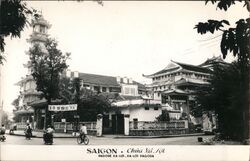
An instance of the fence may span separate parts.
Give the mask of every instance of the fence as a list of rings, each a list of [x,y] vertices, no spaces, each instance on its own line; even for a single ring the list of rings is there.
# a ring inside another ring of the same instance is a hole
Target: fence
[[[129,124],[129,135],[134,136],[157,136],[168,135],[185,134],[189,133],[188,125],[188,121],[186,120],[175,120],[177,121],[161,122],[147,122],[143,121],[131,122]]]
[[[148,122],[144,121],[130,122],[129,125],[129,129],[132,130],[156,130],[173,129],[184,128],[188,128],[188,121],[186,120],[177,120],[179,121],[175,120],[177,121],[161,122]]]
[[[80,122],[79,125],[83,123],[85,124],[88,130],[96,130],[96,122]],[[61,122],[54,122],[54,127],[56,131],[61,130],[63,131],[65,128],[65,123]],[[19,123],[15,123],[17,127],[17,129],[21,130],[26,129],[27,123],[23,122],[17,122]],[[67,122],[66,123],[66,130],[68,131],[72,131],[73,129],[73,123]],[[13,123],[12,127],[14,125]],[[31,124],[32,126],[32,123]]]
[[[27,125],[27,123],[23,122],[17,122],[19,123],[15,123],[17,128],[17,129],[22,130],[26,129]],[[13,126],[13,125],[12,124],[12,126]]]
[[[68,131],[73,131],[73,125],[74,127],[73,123],[67,122],[66,123],[62,122],[54,122],[54,127],[56,131],[60,130],[59,131],[63,130],[62,131],[66,129]],[[83,123],[85,124],[88,130],[96,130],[96,122],[80,122],[79,125]]]

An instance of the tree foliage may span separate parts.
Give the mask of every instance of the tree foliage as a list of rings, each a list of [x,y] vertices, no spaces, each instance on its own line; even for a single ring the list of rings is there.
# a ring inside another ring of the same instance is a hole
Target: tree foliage
[[[215,111],[218,115],[219,131],[224,138],[228,138],[240,140],[243,139],[243,132],[244,126],[243,120],[243,116],[242,112],[244,108],[244,103],[247,99],[243,88],[247,88],[242,86],[241,73],[239,69],[239,62],[235,62],[227,66],[215,66],[214,69],[213,74],[211,78],[209,86],[200,89],[197,95],[197,101],[200,106],[199,107],[205,110],[211,110]]]
[[[221,43],[221,45],[220,45],[223,58],[227,58],[226,57],[229,52],[232,52],[234,56],[238,56],[238,60],[243,63],[249,63],[250,55],[250,18],[245,19],[247,20],[241,19],[236,22],[236,27],[234,28],[230,28],[226,30],[221,29],[225,26],[223,24],[230,25],[228,21],[226,20],[219,21],[215,20],[207,20],[209,21],[204,23],[200,22],[194,27],[197,28],[197,32],[201,34],[204,34],[208,32],[215,33],[213,32],[219,30],[223,31]]]
[[[62,101],[60,102],[63,104],[77,104],[78,108],[76,113],[72,112],[71,113],[67,112],[63,112],[59,113],[56,117],[60,120],[59,118],[65,118],[69,121],[74,121],[74,119],[73,115],[77,114],[78,115],[80,116],[80,121],[96,121],[96,116],[101,113],[102,114],[107,111],[111,108],[111,104],[110,99],[101,93],[98,93],[91,90],[85,88],[81,88],[80,82],[80,78],[75,78],[71,79],[64,77],[62,77],[60,83],[60,92],[59,97]]]
[[[32,75],[34,79],[36,82],[37,87],[37,91],[41,91],[42,95],[41,96],[48,100],[54,99],[58,98],[59,92],[60,73],[61,74],[68,67],[66,63],[70,55],[69,53],[64,54],[58,49],[57,48],[58,44],[57,43],[54,39],[48,39],[45,44],[45,50],[43,50],[39,44],[34,45],[34,47],[29,50],[29,52],[30,60],[32,68]]]
[[[3,64],[4,57],[3,54],[5,48],[5,43],[4,39],[9,36],[12,38],[18,37],[20,38],[21,37],[21,33],[28,24],[31,17],[37,17],[38,15],[36,10],[31,8],[28,8],[26,3],[20,0],[2,0],[0,4],[0,64]]]
[[[5,58],[3,54],[5,50],[5,45],[6,45],[5,41],[4,41],[6,37],[10,36],[12,38],[18,37],[20,38],[21,37],[21,33],[24,29],[24,28],[30,24],[30,20],[39,16],[39,14],[36,9],[30,8],[29,8],[25,2],[21,0],[1,0],[0,3],[0,64],[2,64],[5,59]],[[98,3],[98,4],[103,6],[103,1],[99,0],[93,0],[93,1]],[[80,2],[85,0],[76,0]],[[61,1],[63,0],[59,0],[57,1]]]
[[[157,121],[170,121],[170,117],[168,111],[166,110],[162,110],[162,113],[157,117],[156,118]]]
[[[248,121],[249,117],[249,89],[250,45],[250,17],[245,19],[241,19],[234,23],[237,25],[235,27],[231,27],[229,22],[226,20],[217,21],[219,20],[209,20],[206,22],[200,22],[194,27],[198,33],[203,34],[208,32],[213,33],[216,31],[222,31],[222,36],[220,46],[221,52],[224,59],[230,53],[237,58],[237,62],[232,64],[230,67],[216,67],[212,76],[211,81],[210,91],[204,90],[203,91],[198,99],[203,107],[203,108],[208,109],[214,109],[218,114],[219,119],[220,129],[223,134],[228,137],[245,139],[249,137]],[[246,8],[250,13],[250,2],[247,0],[238,0],[237,2],[234,0],[206,0],[206,5],[209,1],[213,4],[216,4],[218,9],[227,11],[230,7],[238,2],[243,2]],[[227,24],[227,28],[223,27]]]
[[[108,111],[111,107],[109,100],[108,100],[102,95],[96,93],[96,94],[86,97],[84,98],[86,99],[81,99],[79,105],[79,109],[78,114],[80,115],[81,119],[81,121],[96,121],[96,116],[99,114],[103,114]]]
[[[44,46],[40,44],[36,44],[29,50],[29,54],[32,71],[32,75],[35,81],[37,86],[36,87],[37,91],[41,91],[42,92],[41,97],[43,97],[47,100],[48,104],[50,104],[52,99],[57,99],[59,96],[59,92],[60,76],[63,71],[67,69],[68,65],[67,67],[66,61],[69,59],[70,53],[63,54],[57,47],[58,43],[53,39],[48,38]],[[45,116],[49,119],[45,121],[47,122],[45,123],[50,122],[50,117]],[[46,109],[46,113],[48,113],[47,108],[44,109]]]
[[[245,6],[250,13],[250,5],[248,1],[249,0],[206,0],[205,3],[206,5],[209,1],[210,2],[213,4],[217,4],[217,8],[221,9],[219,10],[223,10],[227,11],[231,6],[236,4],[236,2],[244,2],[244,8]]]

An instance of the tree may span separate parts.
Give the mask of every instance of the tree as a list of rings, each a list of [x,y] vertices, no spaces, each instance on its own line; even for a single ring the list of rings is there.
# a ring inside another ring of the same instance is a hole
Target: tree
[[[47,100],[47,104],[50,105],[52,100],[58,98],[59,96],[59,92],[60,76],[62,72],[66,70],[68,66],[67,67],[66,61],[69,59],[70,53],[63,54],[58,48],[57,49],[58,44],[56,40],[48,38],[44,45],[45,49],[42,48],[42,45],[36,44],[35,43],[34,47],[29,50],[29,54],[32,71],[32,75],[34,79],[36,82],[37,88],[36,86],[37,91],[41,91],[42,92],[41,97],[43,97]],[[45,109],[45,126],[47,126],[51,121],[50,113],[46,107]]]
[[[104,112],[108,112],[108,111],[111,107],[111,105],[109,101],[103,96],[98,94],[94,94],[94,95],[86,97],[85,98],[80,100],[79,107],[79,114],[81,118],[81,121],[96,121],[96,116],[99,114],[103,114]]]
[[[197,94],[197,101],[202,109],[207,110],[211,110],[215,111],[218,116],[218,123],[219,131],[224,139],[228,139],[228,138],[237,140],[241,140],[245,137],[243,136],[244,130],[244,125],[242,117],[242,112],[244,108],[244,100],[247,98],[244,98],[244,93],[242,93],[242,89],[240,75],[241,73],[239,69],[239,62],[233,62],[232,64],[225,66],[218,65],[214,67],[213,73],[211,77],[210,83],[205,89],[201,88]]]
[[[5,43],[4,39],[9,36],[12,38],[15,37],[21,37],[21,33],[28,24],[31,17],[36,17],[38,16],[37,11],[31,8],[28,8],[26,3],[21,1],[22,0],[2,0],[4,1],[0,1],[0,64],[3,64],[4,57],[3,55],[5,44]]]
[[[59,91],[59,99],[61,100],[61,104],[77,104],[77,111],[71,112],[60,112],[55,115],[55,120],[58,121],[62,118],[67,118],[65,119],[72,122],[73,120],[74,122],[74,115],[78,115],[79,107],[80,96],[84,93],[82,91],[80,88],[80,79],[78,78],[71,79],[63,76],[60,78]]]
[[[35,9],[31,8],[29,8],[25,2],[21,0],[0,0],[0,64],[2,64],[5,59],[4,55],[3,54],[5,50],[5,38],[9,36],[12,38],[18,37],[20,38],[21,37],[21,33],[24,29],[27,25],[28,27],[30,23],[29,21],[33,18],[39,17],[39,13]],[[100,0],[92,0],[94,1],[103,6],[103,2]],[[84,0],[76,0],[80,2]]]
[[[224,59],[226,57],[228,53],[228,52],[232,52],[234,56],[237,56],[238,60],[241,64],[248,65],[249,65],[250,57],[250,30],[249,32],[250,26],[250,19],[249,18],[245,19],[241,19],[236,22],[236,26],[235,28],[223,29],[224,25],[228,25],[229,27],[230,23],[226,20],[220,20],[222,21],[214,20],[209,20],[205,23],[199,22],[195,27],[196,30],[197,28],[197,32],[201,34],[204,34],[208,32],[214,33],[216,31],[222,31],[221,50]],[[230,6],[235,4],[235,0],[222,0],[218,2],[217,7],[222,10],[223,8],[226,12]],[[250,3],[247,1],[245,1],[245,6],[247,6],[247,9],[250,13]],[[217,0],[211,0],[212,4],[216,4]],[[206,5],[209,1],[210,0],[206,0]],[[240,3],[243,0],[239,0]]]
[[[157,117],[156,118],[157,121],[170,121],[170,117],[168,111],[166,110],[162,110],[162,114],[161,114]]]
[[[241,19],[236,22],[236,27],[230,27],[227,29],[225,29],[224,25],[230,26],[230,23],[226,20],[209,20],[205,23],[201,22],[194,26],[198,33],[203,34],[209,32],[213,34],[216,31],[222,31],[222,37],[220,45],[221,51],[224,59],[229,54],[227,53],[232,53],[236,57],[238,62],[237,66],[239,71],[237,79],[239,79],[239,89],[241,89],[240,93],[231,93],[230,98],[239,98],[239,94],[241,97],[241,102],[236,101],[242,107],[239,107],[237,112],[241,113],[241,117],[243,118],[244,129],[244,138],[247,139],[249,138],[248,120],[249,118],[249,76],[250,54],[250,18],[245,19]],[[215,0],[211,0],[212,3],[213,4],[217,4],[218,9],[227,11],[231,6],[236,4],[236,0],[221,0],[219,1]],[[246,0],[240,0],[237,2],[244,2],[244,6],[250,13],[250,2]],[[222,97],[225,97],[222,99],[227,99],[226,94],[228,96],[227,89],[220,89],[224,91]],[[227,107],[223,107],[230,109],[233,105],[230,103],[236,102],[232,100],[227,100],[230,105]],[[220,85],[223,86],[227,81],[220,81]],[[210,0],[206,0],[206,5]],[[226,114],[220,114],[225,116]],[[238,123],[242,123],[241,121]],[[227,71],[230,72],[232,71]]]
[[[58,121],[62,118],[66,118],[67,120],[71,122],[75,121],[73,115],[75,115],[76,114],[80,116],[80,121],[96,121],[96,118],[97,114],[103,114],[104,112],[108,112],[108,111],[111,107],[111,103],[109,95],[108,96],[102,93],[95,92],[91,90],[85,88],[81,88],[80,82],[80,78],[74,78],[72,79],[64,77],[61,77],[59,95],[59,99],[61,99],[61,103],[64,104],[75,104],[79,105],[76,112],[61,112],[56,115],[55,119]]]

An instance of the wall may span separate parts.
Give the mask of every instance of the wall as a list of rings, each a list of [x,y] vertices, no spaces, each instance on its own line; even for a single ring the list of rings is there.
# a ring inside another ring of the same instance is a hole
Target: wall
[[[149,107],[149,110],[145,110],[145,108],[141,106],[137,107],[133,106],[134,107],[125,108],[121,108],[121,113],[124,114],[130,114],[129,120],[132,121],[133,121],[133,119],[137,118],[139,122],[140,121],[155,121],[158,116],[162,113],[161,107],[158,107],[158,110],[154,110],[154,107]]]
[[[189,130],[187,129],[171,129],[161,130],[157,130],[153,129],[155,130],[130,130],[129,133],[130,136],[158,136],[171,135],[184,134],[188,134],[189,132]]]
[[[84,123],[86,125],[87,129],[88,135],[96,135],[96,122],[80,122],[79,125],[80,127],[80,124]],[[60,133],[61,131],[61,133],[64,132],[65,124],[66,123],[60,122],[54,122],[54,125],[55,131]],[[73,131],[73,124],[68,122],[67,123],[66,128],[67,133],[72,133]]]

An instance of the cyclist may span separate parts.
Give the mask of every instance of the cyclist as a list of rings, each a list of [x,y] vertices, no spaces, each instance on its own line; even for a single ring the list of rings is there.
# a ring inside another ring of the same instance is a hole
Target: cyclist
[[[81,125],[80,132],[80,136],[83,141],[85,137],[86,137],[87,133],[87,128],[84,123]]]
[[[32,135],[32,129],[30,125],[29,124],[28,122],[26,128],[24,132],[25,132],[25,135],[26,139],[30,139],[30,138]]]

